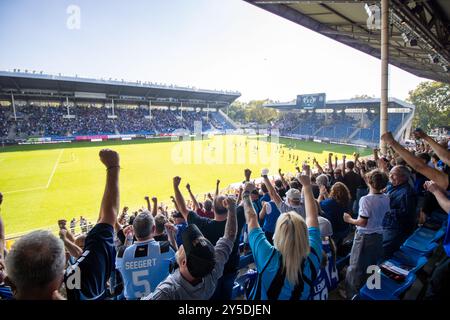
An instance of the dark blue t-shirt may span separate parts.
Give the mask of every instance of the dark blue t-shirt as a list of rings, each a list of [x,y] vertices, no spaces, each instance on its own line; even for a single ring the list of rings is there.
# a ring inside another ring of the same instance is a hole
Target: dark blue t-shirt
[[[350,225],[343,220],[343,216],[345,212],[348,212],[348,208],[342,207],[336,200],[332,198],[327,199],[320,202],[320,206],[323,211],[322,216],[330,221],[332,225],[333,230],[333,234],[332,238],[338,240],[346,236],[350,231]]]
[[[99,223],[89,232],[86,238],[83,254],[76,260],[75,264],[66,269],[64,281],[66,287],[68,300],[99,300],[104,299],[107,293],[107,283],[115,266],[115,259],[116,253],[114,243],[114,230],[111,225],[103,223]],[[77,285],[77,272],[80,276],[79,287]]]

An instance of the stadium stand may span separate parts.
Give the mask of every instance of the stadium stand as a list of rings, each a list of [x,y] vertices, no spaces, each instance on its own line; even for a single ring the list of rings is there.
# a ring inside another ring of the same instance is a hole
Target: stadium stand
[[[64,137],[131,134],[152,135],[170,134],[177,130],[194,131],[195,123],[203,132],[232,130],[237,129],[236,125],[221,111],[241,95],[237,92],[188,88],[147,83],[135,83],[55,76],[43,74],[33,75],[23,72],[10,72],[0,71],[0,139],[12,141],[32,137]]]
[[[323,108],[304,109],[298,106],[295,102],[266,104],[265,106],[279,110],[281,114],[278,120],[272,125],[272,129],[279,129],[281,135],[291,137],[298,137],[327,140],[332,142],[361,144],[371,146],[376,146],[379,140],[380,132],[379,109],[379,99],[356,100],[348,100],[328,101]],[[397,139],[403,140],[407,129],[411,127],[415,107],[403,101],[393,98],[391,98],[390,106],[388,110],[389,114],[388,130],[392,132]]]

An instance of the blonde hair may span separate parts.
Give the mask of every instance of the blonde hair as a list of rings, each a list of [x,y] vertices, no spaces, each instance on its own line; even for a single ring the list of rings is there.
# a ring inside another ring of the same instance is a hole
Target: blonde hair
[[[286,278],[291,285],[297,285],[299,280],[298,276],[303,260],[308,256],[310,252],[309,235],[307,226],[305,220],[298,213],[291,211],[281,215],[277,221],[273,239],[275,248],[279,251],[282,257],[282,265],[283,269],[286,273]]]

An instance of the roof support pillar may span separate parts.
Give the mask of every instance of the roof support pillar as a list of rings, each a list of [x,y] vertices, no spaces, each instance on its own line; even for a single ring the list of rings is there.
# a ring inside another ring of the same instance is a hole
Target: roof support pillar
[[[15,102],[13,93],[11,91],[11,96],[13,111],[13,113],[15,121],[17,121],[17,117],[16,113]]]
[[[69,103],[67,95],[66,97],[66,101],[67,115],[69,116],[70,115],[69,108]]]
[[[388,126],[388,104],[389,82],[389,67],[388,69],[389,61],[389,4],[390,0],[381,0],[381,92],[380,115],[380,136],[387,132]],[[387,147],[385,143],[380,139],[380,148],[383,154],[387,154]]]

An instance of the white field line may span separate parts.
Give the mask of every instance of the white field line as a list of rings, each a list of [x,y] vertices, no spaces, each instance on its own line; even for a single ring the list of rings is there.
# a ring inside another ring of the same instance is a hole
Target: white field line
[[[17,190],[7,192],[3,192],[3,194],[9,194],[23,192],[41,190],[48,189],[48,187],[49,187],[58,165],[61,157],[63,153],[64,149],[61,149],[61,150],[56,161],[54,165],[50,176],[46,185],[47,186],[36,187]]]
[[[3,194],[9,194],[22,192],[31,191],[46,189],[47,189],[44,185],[43,187],[39,187],[24,189],[12,191],[7,192],[3,192]]]
[[[50,185],[51,181],[55,173],[57,167],[59,163],[61,157],[63,153],[64,149],[61,149],[61,150],[57,159],[55,163],[51,174],[48,180],[46,187],[46,190]]]

